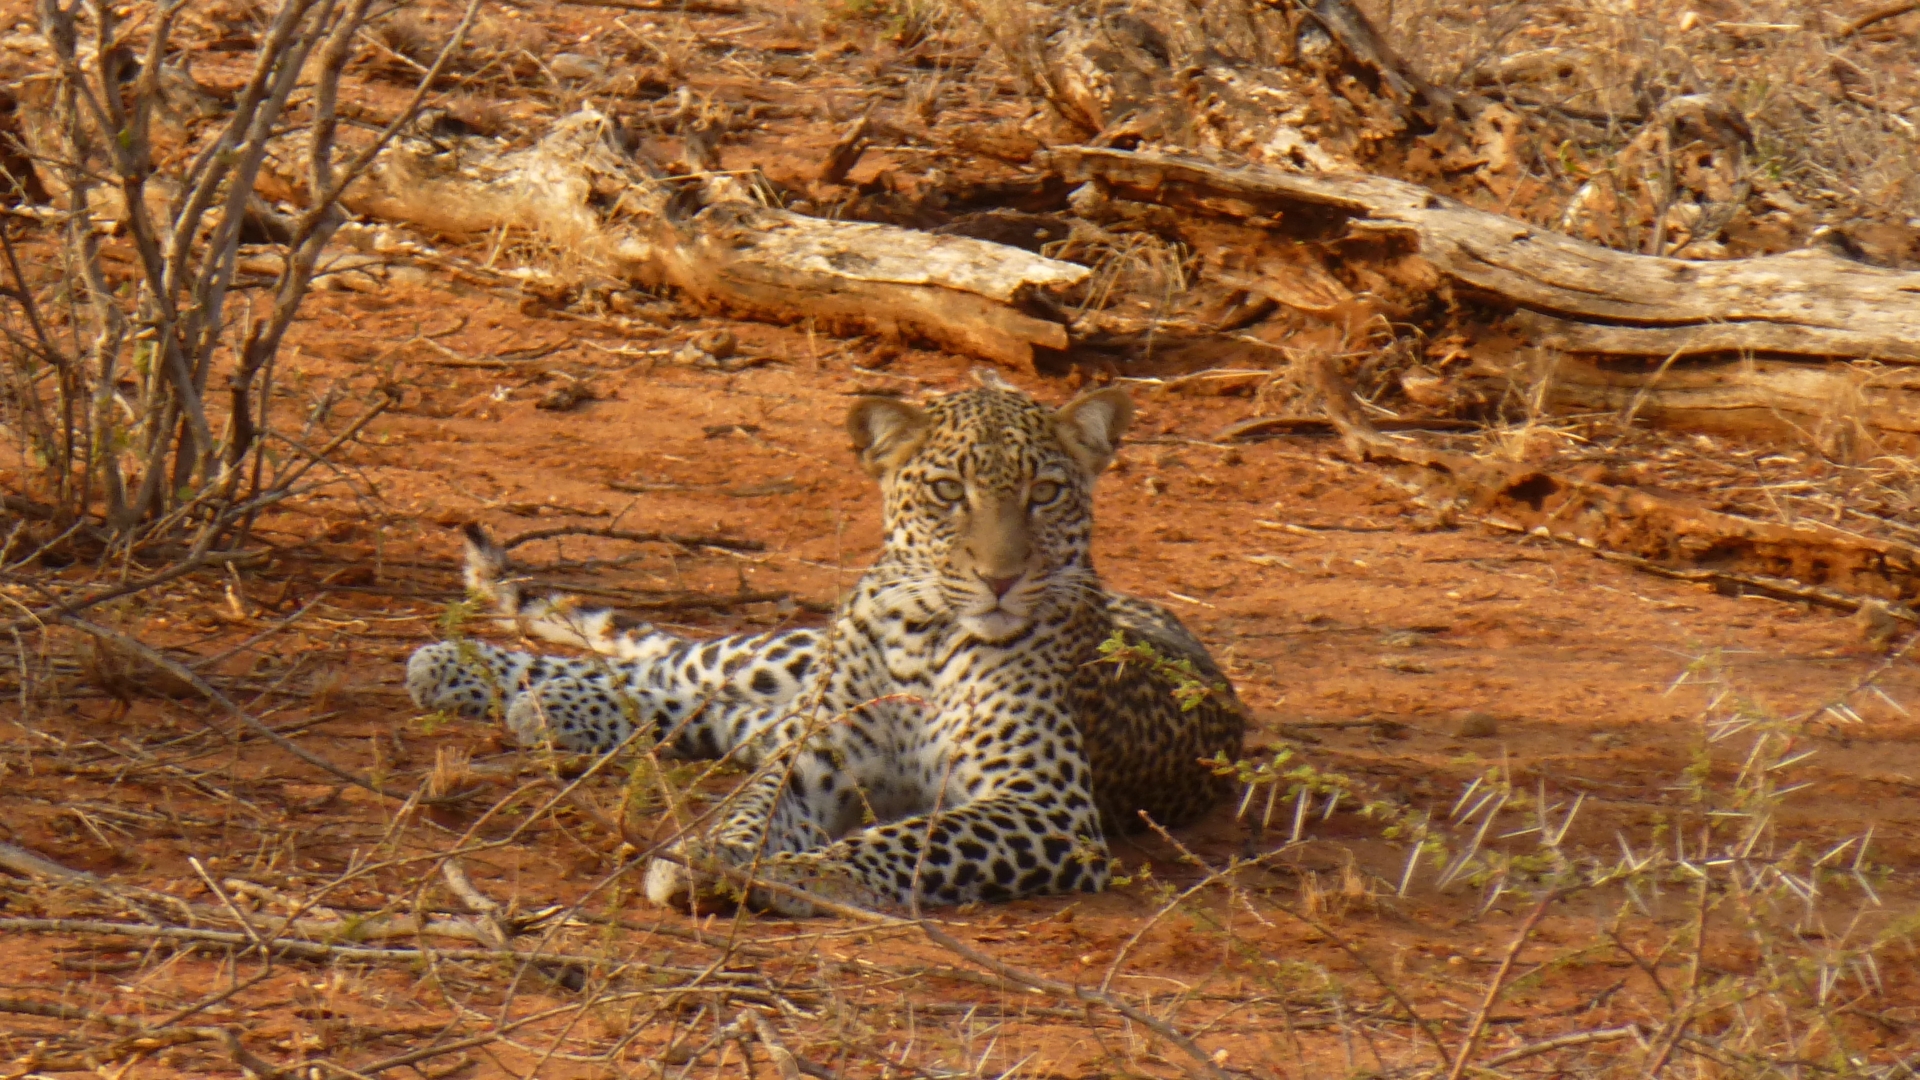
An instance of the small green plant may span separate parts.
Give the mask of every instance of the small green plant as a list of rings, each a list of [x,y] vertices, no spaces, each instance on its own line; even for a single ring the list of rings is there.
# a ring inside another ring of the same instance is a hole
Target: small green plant
[[[443,637],[448,640],[460,640],[466,636],[466,627],[480,612],[481,602],[470,597],[449,603],[440,618],[440,628]]]
[[[1212,696],[1228,694],[1229,688],[1225,682],[1207,682],[1201,676],[1192,661],[1186,658],[1170,659],[1161,655],[1152,645],[1140,640],[1129,640],[1122,631],[1116,630],[1113,635],[1099,645],[1099,661],[1123,666],[1129,663],[1136,663],[1146,667],[1154,674],[1172,684],[1172,695],[1184,711],[1191,711]]]

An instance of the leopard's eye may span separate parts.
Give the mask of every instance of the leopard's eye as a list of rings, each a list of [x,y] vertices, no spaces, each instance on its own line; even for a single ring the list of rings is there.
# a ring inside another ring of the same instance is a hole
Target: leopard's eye
[[[964,499],[965,495],[964,485],[958,481],[947,479],[941,479],[933,481],[931,488],[935,497],[943,502],[951,504],[958,503]]]
[[[1063,491],[1063,487],[1060,483],[1052,481],[1041,481],[1032,485],[1029,494],[1029,504],[1033,506],[1043,506],[1056,500]]]

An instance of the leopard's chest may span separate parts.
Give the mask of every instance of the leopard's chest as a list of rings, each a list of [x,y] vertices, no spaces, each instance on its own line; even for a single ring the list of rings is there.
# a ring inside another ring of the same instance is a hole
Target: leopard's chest
[[[913,620],[869,619],[869,626],[889,628],[894,632],[846,638],[848,672],[854,696],[888,706],[864,711],[872,741],[905,759],[942,754],[940,747],[987,737],[1013,740],[1028,728],[1051,730],[1072,720],[1080,667],[1097,656],[1098,628],[1077,620],[1037,626],[1034,633],[1002,646],[967,638],[947,627],[916,626]]]

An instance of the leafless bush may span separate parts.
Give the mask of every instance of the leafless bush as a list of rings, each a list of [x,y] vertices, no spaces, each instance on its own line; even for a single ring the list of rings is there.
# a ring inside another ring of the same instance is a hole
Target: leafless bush
[[[270,413],[275,358],[332,237],[345,219],[339,198],[413,114],[478,8],[471,3],[405,108],[372,138],[343,146],[340,85],[372,1],[289,0],[268,16],[230,4],[196,13],[199,21],[225,27],[259,19],[251,69],[229,101],[197,84],[177,46],[186,0],[121,6],[98,2],[44,0],[38,12],[50,69],[35,77],[24,140],[55,198],[37,213],[47,228],[4,233],[7,426],[38,479],[22,502],[61,528],[96,526],[121,539],[172,536],[193,525],[197,549],[241,534],[258,509],[293,492],[333,446],[310,446],[273,430]],[[305,204],[285,216],[268,209],[253,192],[277,160]],[[33,273],[21,245],[56,251],[48,272]],[[240,258],[242,244],[265,243],[245,265]],[[335,445],[374,415],[371,409]]]

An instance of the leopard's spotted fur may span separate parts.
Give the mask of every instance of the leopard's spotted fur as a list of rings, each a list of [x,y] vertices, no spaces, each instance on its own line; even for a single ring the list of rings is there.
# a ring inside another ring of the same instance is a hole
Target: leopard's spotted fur
[[[863,464],[882,481],[886,535],[884,550],[826,628],[688,642],[645,626],[619,629],[611,613],[524,594],[508,575],[504,556],[479,530],[469,530],[468,584],[531,634],[589,647],[612,659],[552,659],[467,641],[425,646],[410,660],[407,685],[420,706],[482,715],[498,700],[517,736],[579,750],[607,750],[640,726],[691,755],[733,754],[761,767],[733,796],[723,819],[689,850],[828,897],[867,903],[954,903],[1103,888],[1108,876],[1104,831],[1138,826],[1140,811],[1169,826],[1192,820],[1220,799],[1228,786],[1198,759],[1240,750],[1245,715],[1230,689],[1183,711],[1165,679],[1144,666],[1095,662],[1099,645],[1117,629],[1193,666],[1209,684],[1226,681],[1201,644],[1164,608],[1104,591],[1090,562],[1092,488],[1132,415],[1122,391],[1095,391],[1056,411],[1002,385],[934,397],[922,409],[888,398],[861,399],[847,422]],[[658,903],[685,902],[693,884],[679,864],[657,860],[648,872],[648,895]],[[788,895],[755,893],[753,902],[798,915],[810,907]]]

